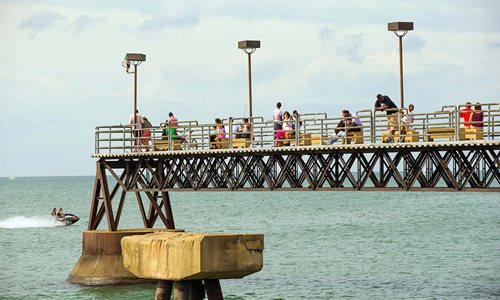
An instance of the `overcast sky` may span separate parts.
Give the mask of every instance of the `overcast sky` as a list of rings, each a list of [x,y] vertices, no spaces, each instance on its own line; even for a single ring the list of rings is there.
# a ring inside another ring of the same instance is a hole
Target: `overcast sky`
[[[347,1],[343,0],[260,0],[104,1],[98,0],[74,1],[12,1],[0,0],[0,93],[1,115],[0,176],[89,175],[95,174],[95,161],[89,157],[93,150],[95,125],[126,123],[133,107],[133,75],[127,75],[121,63],[127,51],[147,54],[147,60],[138,69],[138,108],[156,125],[165,120],[170,110],[180,119],[210,122],[216,117],[241,116],[248,111],[247,57],[237,46],[237,40],[261,39],[261,47],[252,56],[254,115],[269,118],[277,100],[281,101],[285,110],[304,112],[325,112],[336,117],[341,109],[358,110],[372,108],[377,93],[387,94],[399,104],[399,69],[397,36],[387,30],[387,22],[413,20],[415,29],[404,38],[405,82],[405,103],[415,103],[416,112],[435,111],[448,104],[460,104],[466,101],[500,102],[500,0]]]

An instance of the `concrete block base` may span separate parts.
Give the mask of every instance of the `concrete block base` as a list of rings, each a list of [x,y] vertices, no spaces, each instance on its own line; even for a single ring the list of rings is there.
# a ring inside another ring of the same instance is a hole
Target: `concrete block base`
[[[176,233],[172,232],[166,232],[137,236],[131,236],[122,239],[122,250],[125,268],[141,278],[175,281],[240,278],[261,270],[263,266],[263,257],[264,239],[262,234],[218,234],[183,232]]]

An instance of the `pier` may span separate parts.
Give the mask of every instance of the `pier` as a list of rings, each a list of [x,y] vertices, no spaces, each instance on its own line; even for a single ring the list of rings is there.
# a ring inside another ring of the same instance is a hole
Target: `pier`
[[[348,127],[343,128],[347,134],[332,144],[332,135],[342,118],[328,117],[326,113],[303,114],[295,121],[292,138],[277,138],[273,121],[266,121],[261,116],[249,119],[251,130],[243,137],[233,130],[234,125],[243,122],[243,117],[221,120],[226,127],[226,137],[217,141],[212,138],[214,124],[200,124],[196,121],[179,122],[175,130],[167,124],[140,129],[125,125],[97,126],[95,132],[95,150],[91,157],[96,159],[96,175],[91,201],[88,229],[84,234],[82,256],[67,280],[73,283],[88,285],[119,284],[128,283],[138,278],[121,266],[120,240],[125,236],[157,232],[155,224],[167,231],[176,231],[169,193],[180,191],[389,191],[467,191],[500,192],[500,103],[484,104],[482,127],[475,127],[464,123],[460,117],[461,106],[447,106],[436,112],[412,114],[414,121],[411,126],[403,125],[403,113],[396,112],[397,124],[394,132],[388,132],[387,115],[362,110],[354,114],[362,121],[359,132],[351,132]],[[119,225],[127,193],[133,193],[138,204],[145,231],[121,229]],[[96,274],[95,270],[110,269],[102,257],[108,251],[113,252],[113,267],[120,272],[116,274]],[[144,130],[150,130],[150,135],[139,136]],[[107,225],[106,230],[99,230],[104,220]]]
[[[266,121],[261,117],[250,118],[251,130],[245,138],[239,137],[232,130],[233,126],[245,118],[234,118],[222,120],[228,129],[226,138],[217,143],[210,139],[214,124],[200,124],[196,121],[181,122],[176,126],[177,136],[172,135],[172,127],[164,124],[150,128],[150,137],[145,144],[133,126],[124,125],[98,126],[95,131],[95,153],[90,156],[97,159],[96,174],[88,230],[96,230],[105,216],[110,232],[118,229],[126,193],[135,193],[145,228],[152,228],[158,219],[169,229],[176,229],[170,205],[169,191],[319,191],[323,190],[354,191],[466,191],[500,192],[500,103],[482,103],[483,120],[480,128],[464,122],[459,115],[464,106],[444,106],[438,111],[410,115],[413,119],[411,126],[403,127],[404,114],[398,111],[393,115],[398,120],[392,143],[385,143],[388,134],[386,114],[369,110],[354,112],[363,124],[360,131],[348,134],[336,143],[330,144],[331,135],[342,117],[328,117],[326,113],[303,114],[295,122],[293,139],[276,139],[273,121]]]

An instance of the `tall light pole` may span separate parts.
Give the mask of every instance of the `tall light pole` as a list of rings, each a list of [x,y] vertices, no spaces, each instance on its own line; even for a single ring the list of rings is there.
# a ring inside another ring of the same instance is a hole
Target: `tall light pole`
[[[398,36],[399,40],[399,49],[400,71],[400,99],[401,103],[400,104],[400,108],[404,108],[404,102],[403,79],[403,68],[402,39],[407,33],[409,31],[413,30],[414,26],[413,27],[413,22],[391,22],[393,23],[388,23],[388,31],[393,31],[396,36]]]
[[[248,71],[249,93],[249,115],[250,121],[252,118],[252,90],[251,69],[251,54],[254,53],[257,48],[260,48],[260,41],[254,40],[245,40],[243,41],[239,41],[238,44],[238,48],[243,50],[248,56]]]
[[[123,62],[122,61],[122,66],[126,68],[126,72],[129,74],[134,74],[134,106],[133,110],[134,120],[134,125],[136,125],[137,120],[136,115],[137,117],[137,66],[141,64],[144,61],[146,61],[146,56],[145,54],[135,53],[127,53]],[[131,64],[134,66],[134,70],[130,72],[130,68]]]

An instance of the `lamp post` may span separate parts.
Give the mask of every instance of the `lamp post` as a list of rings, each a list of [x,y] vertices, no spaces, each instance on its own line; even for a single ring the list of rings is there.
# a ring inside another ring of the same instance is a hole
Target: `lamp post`
[[[252,90],[251,69],[251,54],[254,53],[257,48],[260,48],[260,41],[254,40],[245,40],[243,41],[239,41],[238,44],[238,48],[243,50],[248,56],[248,71],[249,93],[249,117],[251,121],[252,119]]]
[[[146,56],[145,54],[135,53],[127,53],[123,62],[122,61],[122,66],[126,68],[126,72],[129,74],[134,74],[134,106],[133,110],[134,120],[134,127],[137,121],[136,117],[137,115],[137,66],[141,64],[144,61],[146,61]],[[130,68],[131,64],[134,66],[134,70],[130,72]]]
[[[413,22],[391,22],[393,23],[388,23],[388,31],[392,31],[399,39],[399,49],[400,71],[400,99],[401,103],[400,104],[400,108],[404,108],[404,102],[403,79],[403,66],[402,43],[402,39],[407,33],[409,31],[413,30],[414,26],[413,27]]]

